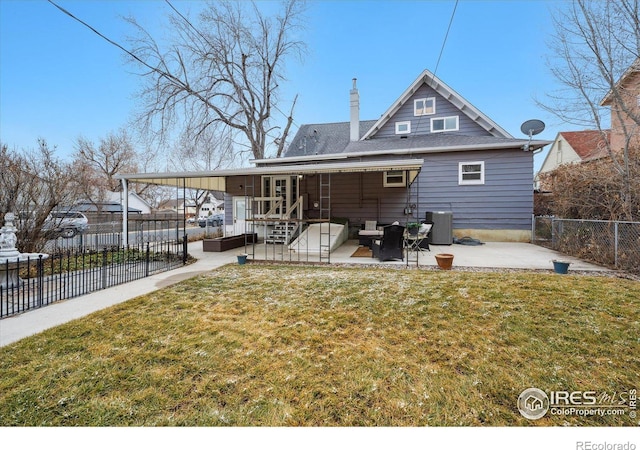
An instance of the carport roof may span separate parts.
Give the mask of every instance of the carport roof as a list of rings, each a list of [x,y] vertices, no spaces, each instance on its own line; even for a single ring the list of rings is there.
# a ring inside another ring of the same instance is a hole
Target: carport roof
[[[397,159],[373,161],[347,161],[346,157],[340,162],[279,165],[210,171],[124,174],[116,175],[116,178],[139,183],[182,187],[196,189],[226,191],[226,177],[247,176],[292,175],[301,175],[343,173],[378,172],[397,170],[405,170],[410,172],[409,182],[413,181],[423,166],[424,159]]]

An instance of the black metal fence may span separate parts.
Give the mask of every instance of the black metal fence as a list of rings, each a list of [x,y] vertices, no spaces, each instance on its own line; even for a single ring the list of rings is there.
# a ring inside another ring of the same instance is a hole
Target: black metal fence
[[[563,219],[552,217],[534,217],[533,236],[534,243],[577,257],[611,267],[636,273],[640,273],[640,222],[626,222],[593,220]]]
[[[6,317],[51,304],[58,301],[71,298],[143,278],[156,273],[170,270],[183,265],[186,261],[186,240],[168,240],[159,242],[148,242],[126,247],[105,246],[100,251],[86,248],[60,251],[45,258],[39,256],[18,262],[0,264],[0,317]]]

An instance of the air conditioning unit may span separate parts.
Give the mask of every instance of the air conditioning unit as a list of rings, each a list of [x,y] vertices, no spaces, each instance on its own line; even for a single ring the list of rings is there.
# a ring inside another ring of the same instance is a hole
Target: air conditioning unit
[[[426,214],[426,221],[434,223],[433,224],[429,243],[436,245],[451,245],[453,242],[453,226],[452,228],[453,213],[449,211],[433,211],[435,212],[428,211]]]

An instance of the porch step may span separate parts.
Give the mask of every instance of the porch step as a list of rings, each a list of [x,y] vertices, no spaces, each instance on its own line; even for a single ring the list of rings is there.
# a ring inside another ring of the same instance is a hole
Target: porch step
[[[285,223],[276,223],[265,239],[265,243],[274,244],[288,244],[287,237],[289,238],[289,242],[293,238],[297,228],[297,224]]]

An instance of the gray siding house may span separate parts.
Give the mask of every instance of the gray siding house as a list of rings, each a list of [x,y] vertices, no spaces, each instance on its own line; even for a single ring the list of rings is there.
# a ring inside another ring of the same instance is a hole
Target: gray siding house
[[[454,236],[470,236],[487,241],[530,241],[533,206],[533,153],[551,142],[522,139],[516,139],[426,69],[377,120],[360,121],[359,116],[359,95],[354,78],[351,93],[351,122],[302,125],[282,158],[255,160],[256,169],[264,171],[300,167],[300,173],[291,175],[285,186],[274,185],[273,176],[265,175],[261,183],[260,195],[272,195],[276,189],[279,196],[285,187],[290,201],[303,195],[303,215],[309,218],[322,217],[322,198],[330,199],[330,216],[348,219],[351,228],[359,228],[365,221],[374,220],[382,224],[425,220],[427,212],[452,212]],[[319,165],[335,168],[328,182],[312,170]],[[385,162],[398,164],[398,170],[383,170]],[[371,164],[371,170],[349,170],[357,165]],[[421,165],[417,171],[413,165],[417,160]]]
[[[401,224],[426,220],[428,212],[448,212],[452,217],[453,236],[468,236],[487,241],[530,241],[533,206],[533,153],[552,142],[528,139],[516,139],[426,69],[377,120],[359,120],[359,95],[354,78],[350,96],[350,122],[311,124],[301,126],[282,158],[253,160],[255,167],[199,172],[121,175],[125,200],[129,181],[174,186],[178,189],[197,189],[221,191],[225,193],[225,235],[238,235],[255,231],[267,242],[278,243],[277,235],[285,234],[284,244],[308,227],[315,227],[323,234],[323,222],[348,222],[349,237],[357,237],[358,231],[366,221],[376,221],[379,226],[397,221]],[[122,225],[126,231],[126,216]]]

